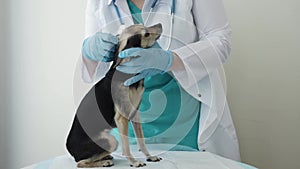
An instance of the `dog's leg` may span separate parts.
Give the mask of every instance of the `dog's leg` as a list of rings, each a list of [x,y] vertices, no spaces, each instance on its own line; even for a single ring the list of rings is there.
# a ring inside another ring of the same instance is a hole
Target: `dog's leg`
[[[138,145],[140,149],[146,157],[147,159],[147,161],[156,162],[161,161],[159,160],[163,160],[162,159],[156,156],[151,156],[147,149],[144,138],[144,136],[141,123],[140,124],[140,119],[139,112],[135,113],[135,116],[131,122],[133,126],[134,130]]]
[[[96,155],[90,158],[82,160],[77,163],[77,167],[79,168],[83,168],[100,167],[108,167],[113,166],[113,161],[110,159],[103,159],[106,157],[110,155],[110,153],[109,152],[105,152],[99,155]]]
[[[99,148],[99,154],[97,154],[89,158],[82,160],[77,163],[77,167],[81,168],[100,167],[108,167],[113,165],[113,160],[112,162],[113,157],[109,155],[117,149],[118,143],[114,136],[113,136],[108,132],[111,131],[106,129],[99,134],[98,138],[94,140],[97,145],[97,148]]]
[[[116,124],[119,130],[120,137],[122,146],[122,152],[125,157],[126,157],[130,164],[130,166],[138,167],[142,167],[146,165],[146,164],[140,161],[135,160],[130,152],[129,142],[128,135],[128,119],[122,116],[120,113],[116,112],[115,119]]]

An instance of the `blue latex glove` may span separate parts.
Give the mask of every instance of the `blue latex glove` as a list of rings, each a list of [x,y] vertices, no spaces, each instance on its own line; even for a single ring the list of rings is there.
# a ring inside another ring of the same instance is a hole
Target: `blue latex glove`
[[[131,74],[141,73],[143,71],[149,69],[156,69],[161,70],[160,72],[162,73],[168,71],[171,66],[173,62],[174,57],[172,52],[170,51],[159,48],[152,47],[147,49],[141,48],[133,48],[127,49],[121,52],[117,55],[121,58],[126,58],[134,56],[130,61],[122,63],[116,69],[124,73]]]
[[[114,58],[115,51],[117,47],[118,42],[118,38],[112,34],[99,32],[94,35],[84,40],[82,47],[82,53],[83,57],[90,59],[90,60],[99,61],[109,62],[113,60]]]
[[[141,69],[145,69],[143,70],[137,75],[131,78],[127,79],[124,83],[125,86],[129,86],[134,83],[135,83],[140,80],[145,78],[146,77],[152,76],[163,72],[169,69],[173,62],[173,54],[169,51],[165,51],[161,49],[160,45],[157,42],[149,49],[154,48],[158,49],[161,53],[166,52],[168,56],[169,54],[172,56],[169,56],[165,57],[170,59],[166,67],[166,70],[162,71],[161,69],[153,68],[146,68],[142,65],[139,66],[143,68]],[[138,50],[144,50],[140,48],[134,49],[130,48],[133,50],[131,52],[129,49],[125,50],[119,54],[119,57],[123,58],[132,56],[131,53],[132,52],[136,51],[134,50],[140,51]],[[127,61],[116,68],[120,71],[121,71],[125,69],[125,71],[128,72],[126,69],[130,69],[130,65],[126,65]],[[136,71],[136,73],[138,69],[134,68]],[[153,55],[150,51],[150,55]],[[139,56],[137,53],[133,53],[133,54],[137,54]],[[148,51],[147,54],[148,55],[149,55]],[[130,62],[133,60],[129,61]],[[149,50],[148,48],[147,50]],[[136,66],[135,64],[134,66]]]

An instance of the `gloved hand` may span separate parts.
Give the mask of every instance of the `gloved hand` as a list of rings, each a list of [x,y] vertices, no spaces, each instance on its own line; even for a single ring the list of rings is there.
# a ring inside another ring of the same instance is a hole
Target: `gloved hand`
[[[173,56],[172,52],[168,51],[165,51],[161,49],[160,45],[156,42],[152,47],[147,49],[147,50],[152,49],[159,49],[156,51],[161,51],[157,53],[161,53],[164,54],[164,52],[167,52],[167,56],[165,56],[165,62],[169,57],[168,63],[165,70],[163,70],[155,68],[145,68],[143,65],[143,61],[142,63],[138,63],[139,65],[128,64],[127,65],[125,64],[129,62],[124,63],[117,67],[118,70],[120,71],[124,71],[129,72],[138,73],[138,70],[142,70],[139,74],[133,77],[128,79],[124,82],[124,86],[129,86],[134,83],[135,83],[140,80],[145,78],[146,77],[152,76],[167,71],[172,64],[173,62]],[[129,49],[125,50],[119,54],[119,57],[122,58],[134,56],[131,53],[138,55],[138,57],[140,57],[139,53],[135,53],[135,49],[137,52],[145,49],[139,48],[135,48],[137,49],[132,48],[130,48],[134,50],[130,51]],[[149,57],[148,55],[154,55],[156,54],[152,54],[151,51],[148,51],[146,56],[144,57]],[[136,66],[140,66],[139,67],[135,67],[133,71],[130,71],[131,67],[130,65]],[[164,57],[164,55],[161,56]],[[156,58],[151,58],[154,59]],[[129,61],[130,62],[133,60]]]
[[[94,35],[84,40],[82,47],[82,53],[83,57],[87,58],[91,60],[98,61],[110,62],[111,61],[114,59],[114,54],[117,47],[118,42],[118,38],[112,34],[99,32]]]
[[[134,56],[130,61],[126,62],[123,63],[116,67],[118,68],[116,69],[124,73],[131,74],[141,73],[143,71],[149,69],[155,69],[160,70],[161,73],[168,71],[171,66],[173,62],[174,57],[172,52],[167,50],[164,50],[160,48],[153,47],[145,49],[141,48],[133,48],[127,49],[119,53],[118,57],[122,58],[126,58]]]

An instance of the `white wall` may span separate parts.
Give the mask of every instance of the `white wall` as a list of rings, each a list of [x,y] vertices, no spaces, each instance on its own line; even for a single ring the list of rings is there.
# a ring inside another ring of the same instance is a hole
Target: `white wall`
[[[24,1],[14,0],[10,0],[7,5],[8,13],[7,23],[9,27],[9,40],[8,49],[10,53],[7,74],[11,76],[9,89],[10,99],[10,111],[7,118],[9,121],[7,126],[11,135],[9,142],[10,158],[13,159],[10,167],[14,169],[21,167],[62,154],[66,154],[64,143],[74,112],[73,89],[73,76],[84,33],[84,12],[86,1],[61,0],[30,0]]]
[[[245,161],[256,165],[262,169],[291,169],[300,168],[300,131],[300,110],[299,106],[300,82],[300,0],[249,0],[245,1],[235,0],[225,0],[226,7],[233,27],[233,52],[231,57],[225,67],[226,72],[229,102],[237,129],[240,143],[242,158]]]
[[[73,115],[74,108],[73,99],[73,75],[83,36],[84,28],[84,10],[86,1],[56,0],[49,1],[43,0],[29,0],[25,1],[11,0],[4,5],[0,4],[1,16],[5,16],[5,23],[1,18],[1,37],[8,34],[5,44],[10,47],[6,50],[1,41],[0,94],[1,92],[0,109],[0,168],[11,169],[18,168],[65,153],[64,143]],[[290,169],[299,168],[300,137],[298,129],[300,128],[299,98],[300,90],[300,59],[299,54],[300,34],[299,27],[300,5],[298,0],[267,0],[263,1],[255,0],[240,1],[236,0],[224,0],[234,30],[233,39],[233,53],[226,66],[226,70],[229,102],[240,140],[243,161],[256,165],[262,169]],[[2,23],[7,26],[8,33],[2,30]],[[13,161],[7,161],[8,157]],[[8,142],[4,141],[7,136]],[[5,87],[4,83],[10,85]]]
[[[8,164],[8,147],[7,145],[8,141],[7,122],[8,101],[7,100],[8,93],[7,91],[8,87],[7,70],[8,56],[6,48],[6,42],[7,38],[6,34],[7,32],[7,28],[5,22],[6,12],[5,5],[5,1],[0,0],[0,169],[9,168]]]

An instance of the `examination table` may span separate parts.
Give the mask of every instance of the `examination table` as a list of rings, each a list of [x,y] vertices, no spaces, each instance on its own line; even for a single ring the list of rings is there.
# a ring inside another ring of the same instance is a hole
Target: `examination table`
[[[162,158],[163,160],[159,162],[144,162],[148,165],[140,169],[258,169],[254,167],[243,163],[242,163],[227,159],[217,155],[208,152],[192,151],[170,151],[164,150],[165,145],[148,145],[149,150],[152,155],[156,155]],[[76,164],[73,158],[69,155],[63,155],[44,161],[22,168],[25,169],[77,169]],[[113,161],[115,166],[109,167],[109,169],[133,169],[133,167],[130,167],[128,162],[125,157],[121,156],[120,145],[118,150],[112,154],[114,157]],[[138,160],[145,161],[142,153],[137,151],[137,147],[133,145],[131,147],[132,153]]]

